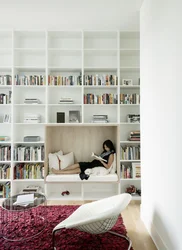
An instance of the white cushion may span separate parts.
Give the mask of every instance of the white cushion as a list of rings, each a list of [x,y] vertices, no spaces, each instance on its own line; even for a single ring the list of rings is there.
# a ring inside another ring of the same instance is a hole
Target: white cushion
[[[112,174],[116,173],[117,168],[116,163],[116,152],[114,155],[114,160],[110,168],[110,174]]]
[[[85,170],[85,174],[90,175],[95,175],[93,176],[100,175],[105,175],[109,174],[109,169],[107,169],[104,167],[100,167],[102,166],[98,167],[95,167],[91,169],[87,169]]]
[[[63,155],[63,153],[60,149],[60,151],[53,153],[49,153],[48,157],[49,159],[49,169],[53,168],[57,170],[59,170],[59,160],[58,155]]]
[[[104,176],[98,175],[100,176],[96,176],[90,175],[90,176],[88,180],[81,180],[79,176],[79,174],[68,174],[64,175],[52,174],[48,174],[46,178],[46,182],[61,182],[66,183],[71,182],[69,183],[82,182],[87,182],[85,183],[92,182],[117,182],[118,180],[118,175],[116,174],[109,174]]]
[[[69,166],[74,164],[74,156],[73,152],[71,152],[65,155],[58,155],[60,162],[60,166],[62,170]]]

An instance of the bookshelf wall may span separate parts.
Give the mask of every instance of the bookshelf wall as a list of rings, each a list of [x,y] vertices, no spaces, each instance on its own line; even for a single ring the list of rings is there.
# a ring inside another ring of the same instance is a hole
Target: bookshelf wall
[[[9,96],[11,91],[11,103],[0,104],[0,136],[7,136],[11,139],[7,141],[0,141],[0,147],[11,147],[11,159],[0,161],[0,167],[4,164],[10,165],[10,173],[7,179],[1,178],[0,184],[10,186],[10,194],[14,195],[28,185],[40,185],[44,190],[44,182],[43,178],[35,179],[14,179],[14,170],[16,165],[25,163],[35,165],[38,163],[42,164],[44,161],[15,161],[13,152],[16,147],[22,145],[22,147],[38,147],[44,145],[45,137],[45,126],[49,124],[57,124],[57,119],[56,112],[65,112],[65,123],[69,123],[69,111],[80,111],[80,124],[87,124],[92,123],[93,115],[108,115],[109,124],[120,124],[120,143],[122,147],[130,146],[135,147],[140,146],[140,141],[129,141],[128,139],[131,131],[140,131],[140,123],[127,123],[127,114],[140,114],[140,105],[136,96],[131,102],[131,95],[135,94],[139,96],[140,92],[139,77],[140,79],[139,57],[140,53],[139,46],[139,32],[107,31],[31,31],[9,30],[0,32],[0,93]],[[119,190],[123,193],[128,185],[134,185],[140,189],[140,178],[122,179],[118,184]],[[40,114],[41,119],[40,123],[24,123],[24,116],[29,113]],[[41,137],[40,141],[36,143],[23,142],[23,137],[29,135],[36,135]],[[24,98],[38,98],[41,104],[24,104]],[[75,103],[67,104],[59,104],[60,97],[69,97],[73,99]],[[120,164],[130,165],[134,162],[140,162],[140,160],[122,160],[120,151],[116,153],[120,155]],[[6,114],[11,115],[11,122],[5,124],[3,121]],[[121,103],[120,98],[122,94],[129,103]],[[11,78],[11,85],[7,80],[7,76]],[[87,98],[87,105],[84,99]]]

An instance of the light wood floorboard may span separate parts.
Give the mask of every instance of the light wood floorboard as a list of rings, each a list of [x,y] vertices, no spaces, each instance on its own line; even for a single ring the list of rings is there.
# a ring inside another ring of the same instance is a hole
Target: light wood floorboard
[[[132,245],[134,249],[135,250],[157,250],[157,249],[151,238],[148,233],[143,223],[140,218],[140,202],[138,201],[132,201],[126,209],[122,212],[122,216],[128,233],[128,235],[132,241]],[[87,201],[84,202],[80,201],[48,201],[48,205],[80,205],[84,203],[87,203]]]

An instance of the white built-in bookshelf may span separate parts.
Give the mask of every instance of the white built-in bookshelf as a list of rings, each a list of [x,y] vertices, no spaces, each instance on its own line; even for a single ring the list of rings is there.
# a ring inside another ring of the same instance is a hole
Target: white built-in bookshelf
[[[122,158],[122,152],[117,152],[120,158],[120,164],[125,165],[128,169],[134,163],[140,163],[140,159],[133,156],[134,152],[130,150],[140,150],[140,141],[128,141],[131,131],[140,131],[140,123],[128,122],[127,115],[130,114],[140,115],[140,109],[139,99],[140,91],[140,63],[139,32],[125,31],[61,31],[37,30],[35,31],[11,30],[0,31],[0,94],[6,94],[8,103],[0,104],[0,136],[7,136],[11,139],[8,141],[0,141],[0,147],[11,147],[11,160],[0,161],[0,168],[4,164],[8,164],[10,168],[7,178],[0,178],[0,184],[10,183],[11,190],[10,195],[16,194],[28,185],[40,185],[44,190],[44,182],[42,178],[37,179],[31,178],[27,179],[15,179],[14,169],[16,165],[20,163],[31,164],[44,163],[44,161],[20,161],[14,160],[13,150],[18,146],[27,147],[35,147],[44,145],[45,137],[45,125],[57,124],[57,112],[65,113],[65,124],[69,123],[69,111],[79,111],[80,115],[80,124],[88,124],[92,123],[93,115],[108,115],[109,125],[116,124],[120,126],[120,144],[121,148],[129,148],[130,158]],[[134,185],[140,189],[141,187],[141,179],[132,177],[130,178],[122,178],[122,174],[118,173],[120,180],[118,183],[118,190],[123,193],[128,185]],[[24,117],[26,113],[40,114],[41,119],[40,123],[24,123]],[[24,136],[33,135],[40,136],[40,141],[33,143],[23,141]],[[24,98],[36,98],[40,100],[41,104],[24,104]],[[60,97],[69,97],[73,99],[75,103],[67,104],[59,104]],[[11,122],[7,123],[3,122],[6,114],[11,115]],[[33,76],[34,85],[27,85],[30,80],[31,76]],[[7,85],[9,77],[11,77],[11,85]],[[133,199],[139,199],[138,195]],[[23,81],[27,84],[23,85]]]

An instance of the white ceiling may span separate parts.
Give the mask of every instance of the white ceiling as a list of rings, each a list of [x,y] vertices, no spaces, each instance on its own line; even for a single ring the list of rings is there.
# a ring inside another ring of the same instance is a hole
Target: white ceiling
[[[135,30],[139,30],[139,11],[143,0],[30,0],[32,1],[24,0],[0,0],[0,28],[33,28],[31,29],[41,28],[56,29],[54,28],[67,29],[108,29]]]

